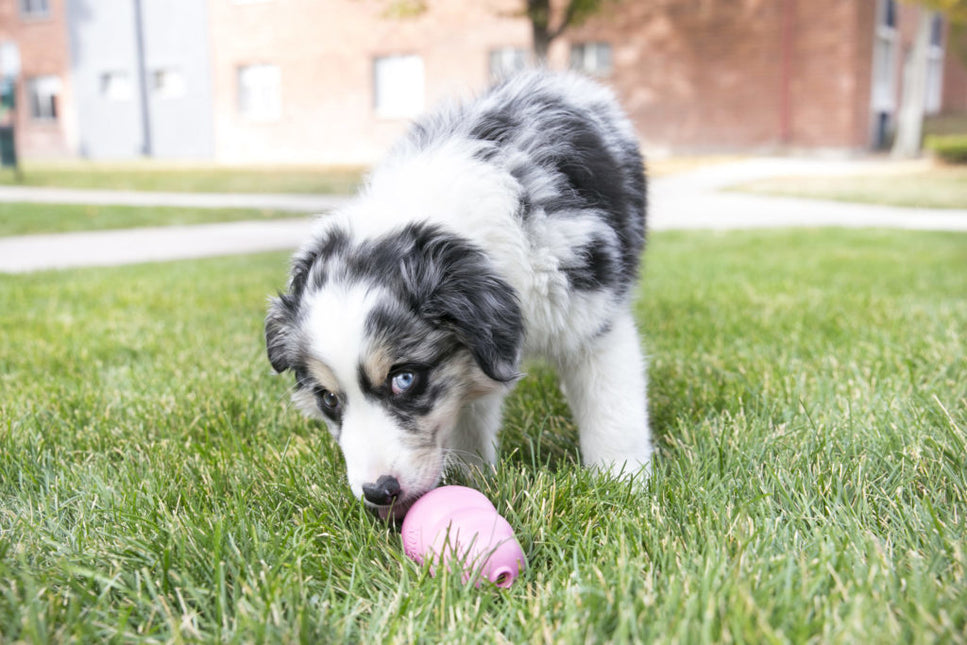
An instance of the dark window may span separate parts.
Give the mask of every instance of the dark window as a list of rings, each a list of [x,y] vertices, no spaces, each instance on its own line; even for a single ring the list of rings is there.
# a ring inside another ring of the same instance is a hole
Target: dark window
[[[943,32],[943,19],[941,15],[935,14],[932,19],[931,25],[930,44],[933,46],[938,47],[942,46]]]
[[[49,0],[19,0],[20,12],[23,17],[36,18],[47,17],[49,13]]]
[[[33,120],[55,120],[58,115],[57,103],[60,90],[60,78],[55,76],[41,76],[28,79],[26,83],[30,116]]]
[[[896,4],[895,0],[884,0],[883,5],[882,24],[887,27],[896,28]]]

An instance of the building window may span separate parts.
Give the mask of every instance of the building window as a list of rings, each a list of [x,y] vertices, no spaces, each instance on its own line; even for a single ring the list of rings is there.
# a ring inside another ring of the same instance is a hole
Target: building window
[[[129,101],[133,99],[134,91],[130,73],[122,70],[115,70],[101,74],[100,81],[100,88],[101,96],[106,99],[112,101]]]
[[[16,42],[8,41],[0,41],[0,76],[5,77],[16,77],[20,75],[21,69],[21,60],[19,47]]]
[[[424,64],[421,57],[414,55],[398,55],[378,58],[374,60],[374,106],[377,115],[382,118],[392,119],[411,118],[421,113],[424,108],[425,83]]]
[[[61,87],[60,77],[55,76],[39,76],[27,80],[26,84],[29,106],[29,114],[32,119],[45,121],[56,120],[58,116],[58,97]]]
[[[892,29],[896,29],[896,21],[897,9],[895,0],[882,0],[879,18],[879,24]]]
[[[873,85],[873,96],[874,110],[892,111],[895,106],[897,66],[897,53],[896,4],[895,0],[881,0],[879,3],[874,38]]]
[[[926,114],[936,114],[940,112],[942,103],[944,50],[943,45],[943,36],[944,28],[943,17],[939,14],[934,14],[931,25],[931,31],[927,54],[927,62],[926,91],[924,108]]]
[[[281,118],[281,76],[279,67],[275,65],[262,64],[238,67],[237,81],[239,113],[244,117],[257,121],[274,121]]]
[[[176,99],[185,96],[186,92],[186,82],[184,77],[180,70],[174,69],[157,69],[152,74],[152,88],[155,95],[160,98],[169,99]]]
[[[23,18],[46,18],[49,14],[49,0],[19,0],[20,13]]]
[[[521,71],[526,67],[527,61],[527,53],[525,49],[514,47],[504,47],[489,51],[489,72],[491,79],[496,80],[507,78]]]
[[[600,42],[571,45],[570,68],[590,75],[601,76],[609,74],[612,69],[612,51],[610,43]]]
[[[896,24],[896,15],[897,9],[895,0],[880,0],[878,4],[874,35],[872,70],[871,105],[873,129],[872,140],[874,147],[881,148],[889,144],[890,133],[892,128],[892,120],[896,107],[898,64],[898,40]]]

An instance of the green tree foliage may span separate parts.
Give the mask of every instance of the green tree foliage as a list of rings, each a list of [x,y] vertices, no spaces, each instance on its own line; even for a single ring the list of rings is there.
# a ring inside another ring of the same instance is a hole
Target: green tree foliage
[[[545,61],[550,44],[570,27],[578,25],[601,8],[604,3],[614,0],[573,0],[563,3],[552,0],[524,0],[521,10],[512,15],[528,18],[532,25],[533,42],[532,46],[535,59],[541,62]],[[400,19],[420,17],[429,9],[427,0],[387,0],[384,12],[384,17]]]
[[[942,13],[951,23],[957,23],[962,24],[967,23],[967,0],[902,0],[908,4],[918,5],[926,9]]]
[[[554,25],[554,12],[551,0],[526,0],[526,14],[530,20],[532,27],[534,56],[540,61],[546,60],[548,50],[552,41],[561,35],[570,27],[579,24],[591,15],[598,11],[607,0],[570,0],[563,9],[561,16]]]

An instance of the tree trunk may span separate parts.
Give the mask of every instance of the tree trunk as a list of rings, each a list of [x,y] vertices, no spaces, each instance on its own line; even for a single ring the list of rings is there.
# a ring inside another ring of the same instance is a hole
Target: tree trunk
[[[540,65],[546,64],[549,47],[552,39],[550,28],[550,0],[527,0],[527,13],[531,23],[533,40],[532,44],[535,61]]]
[[[930,46],[931,29],[936,12],[921,7],[917,30],[913,45],[904,62],[902,79],[903,85],[895,139],[892,151],[893,157],[910,158],[920,155],[925,104],[927,77],[928,50]]]
[[[546,65],[551,39],[548,30],[534,23],[532,26],[533,38],[533,53],[535,61],[538,65]]]

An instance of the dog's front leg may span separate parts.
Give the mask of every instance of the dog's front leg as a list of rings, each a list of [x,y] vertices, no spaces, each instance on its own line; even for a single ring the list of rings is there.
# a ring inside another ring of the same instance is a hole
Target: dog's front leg
[[[626,311],[615,317],[612,327],[575,354],[559,359],[559,370],[566,394],[580,432],[580,446],[583,464],[630,476],[641,474],[645,477],[650,473],[652,446],[647,412],[646,367],[639,343],[639,339],[630,311]]]

